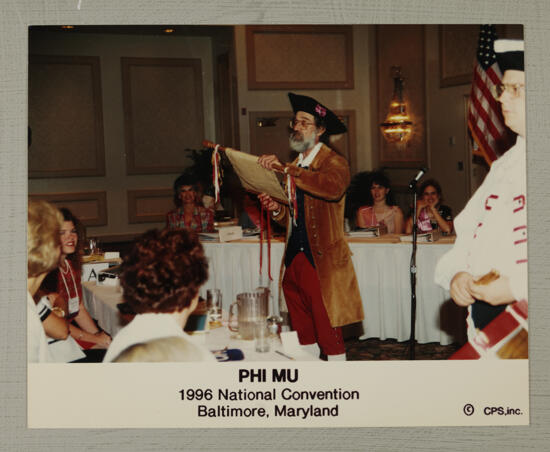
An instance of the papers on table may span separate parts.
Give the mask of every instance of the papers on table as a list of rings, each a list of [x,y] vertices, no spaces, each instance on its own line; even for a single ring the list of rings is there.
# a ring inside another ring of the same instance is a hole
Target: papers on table
[[[387,234],[387,226],[383,225],[375,226],[367,228],[361,228],[350,232],[346,234],[351,237],[366,238],[379,237],[383,235]]]
[[[351,237],[364,238],[370,238],[377,237],[375,231],[366,230],[362,231],[352,231],[346,234],[347,235]]]
[[[422,243],[429,243],[434,242],[438,240],[440,236],[439,231],[435,230],[427,233],[417,234],[417,242]],[[403,242],[412,242],[412,234],[408,234],[410,235],[401,235],[399,239]]]
[[[243,237],[252,237],[259,236],[260,234],[260,228],[252,228],[254,229],[249,228],[245,228],[244,230],[243,228]]]
[[[199,238],[201,241],[216,242],[224,242],[241,239],[243,236],[242,226],[227,226],[225,227],[221,227],[215,232],[207,233],[209,232],[204,232],[198,233]]]

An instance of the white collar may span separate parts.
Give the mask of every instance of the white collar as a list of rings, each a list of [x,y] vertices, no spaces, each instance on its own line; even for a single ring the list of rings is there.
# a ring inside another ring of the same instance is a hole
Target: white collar
[[[136,314],[132,322],[134,326],[144,324],[149,324],[162,325],[166,328],[172,329],[171,333],[178,333],[184,329],[178,324],[173,312],[171,313],[167,313],[147,312],[149,313]]]
[[[298,157],[298,165],[303,167],[310,166],[310,165],[318,153],[323,144],[322,142],[318,142],[312,149],[311,151],[306,158],[304,158],[303,153],[300,153]]]

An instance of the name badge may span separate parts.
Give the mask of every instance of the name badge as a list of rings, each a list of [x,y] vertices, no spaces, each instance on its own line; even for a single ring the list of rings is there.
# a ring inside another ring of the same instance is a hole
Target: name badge
[[[70,297],[68,301],[68,305],[69,315],[71,315],[79,311],[79,304],[80,302],[79,297],[78,295],[74,297]]]

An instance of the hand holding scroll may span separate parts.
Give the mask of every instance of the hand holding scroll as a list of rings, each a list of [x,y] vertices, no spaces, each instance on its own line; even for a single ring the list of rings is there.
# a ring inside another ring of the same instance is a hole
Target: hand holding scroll
[[[266,154],[259,156],[258,162],[261,166],[267,169],[272,170],[283,172],[284,166],[279,160],[276,155],[264,155]]]
[[[277,202],[272,199],[268,194],[264,193],[259,193],[258,197],[264,209],[268,210],[269,211],[277,211],[281,209],[281,205]]]

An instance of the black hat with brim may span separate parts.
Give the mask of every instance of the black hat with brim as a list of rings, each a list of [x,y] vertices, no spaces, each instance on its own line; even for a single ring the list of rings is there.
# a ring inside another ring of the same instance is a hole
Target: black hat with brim
[[[503,73],[507,70],[511,70],[524,71],[524,40],[519,40],[502,39],[494,41],[494,48],[498,64],[501,71]]]
[[[337,115],[336,115],[329,109],[314,99],[307,96],[294,94],[289,92],[288,95],[295,115],[298,111],[302,111],[308,113],[321,120],[325,123],[326,131],[327,135],[333,135],[345,133],[347,130],[346,126],[341,122]]]

